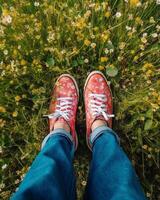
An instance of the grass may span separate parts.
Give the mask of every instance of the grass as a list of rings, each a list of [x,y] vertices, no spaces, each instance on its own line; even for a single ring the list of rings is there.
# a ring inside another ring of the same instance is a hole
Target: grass
[[[116,116],[114,122],[114,129],[119,135],[121,139],[121,144],[131,160],[140,178],[147,197],[151,200],[156,200],[160,198],[160,180],[159,169],[160,137],[159,133],[160,127],[160,70],[159,65],[160,61],[159,40],[160,35],[159,14],[160,5],[154,0],[144,1],[134,0],[124,1],[120,0],[110,1],[64,0],[44,1],[40,0],[35,2],[30,0],[21,1],[9,0],[8,1],[0,0],[0,69],[1,73],[0,108],[1,115],[0,124],[2,132],[0,141],[1,167],[1,181],[0,185],[1,199],[8,199],[23,178],[33,160],[39,151],[41,142],[44,137],[47,133],[47,122],[42,119],[42,115],[47,113],[52,87],[57,77],[63,73],[70,73],[75,77],[79,84],[81,96],[78,111],[78,130],[80,145],[74,163],[77,176],[77,189],[78,199],[82,199],[83,193],[86,183],[89,161],[91,156],[86,147],[85,140],[85,122],[84,105],[82,96],[83,92],[83,86],[88,73],[94,70],[101,70],[106,76],[111,85],[114,98],[114,112]]]

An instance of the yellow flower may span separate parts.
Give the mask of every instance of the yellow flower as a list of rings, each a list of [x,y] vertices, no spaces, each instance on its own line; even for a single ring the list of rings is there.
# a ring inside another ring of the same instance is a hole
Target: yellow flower
[[[141,1],[137,0],[130,0],[130,4],[131,6],[135,6]]]
[[[145,43],[143,44],[147,43],[147,39],[144,37],[141,38],[142,43]]]
[[[13,51],[13,55],[16,56],[17,56],[18,52],[15,48]]]
[[[128,34],[127,34],[129,38],[132,38],[133,32],[129,31]]]
[[[26,65],[27,62],[23,59],[22,59],[20,63],[22,65]]]
[[[4,127],[4,126],[6,122],[5,120],[0,119],[0,126],[1,128]]]
[[[91,43],[92,42],[87,39],[85,39],[84,42],[85,45],[88,46],[91,44]]]
[[[136,56],[132,59],[135,61],[137,61],[139,57],[137,56]]]
[[[125,48],[126,44],[125,42],[121,42],[119,45],[119,47],[121,50]]]
[[[84,39],[84,35],[80,33],[77,35],[77,39],[80,41]]]
[[[158,97],[158,93],[154,91],[153,93],[152,91],[152,95],[156,97]]]
[[[142,68],[143,71],[145,71],[149,69],[153,69],[153,67],[152,63],[145,63]]]
[[[149,68],[153,67],[152,63],[146,63],[142,66],[145,68]]]
[[[109,38],[109,32],[104,31],[106,32],[102,33],[101,38],[103,41],[104,42],[106,42]]]
[[[1,113],[5,113],[6,111],[5,107],[1,106],[0,107],[0,111]]]
[[[41,36],[40,35],[36,35],[35,37],[38,41],[39,40]]]
[[[153,73],[153,71],[149,69],[146,73],[147,78],[148,77],[152,75]]]
[[[105,14],[105,17],[109,18],[111,14],[108,10]]]
[[[159,105],[154,103],[151,103],[152,108],[155,108],[153,109],[158,110],[159,109]]]
[[[9,11],[7,9],[3,9],[3,16],[8,16],[9,15]]]
[[[86,23],[84,18],[79,18],[76,24],[76,27],[80,29],[81,29],[85,28],[87,24]]]
[[[17,117],[18,113],[17,111],[14,111],[12,114],[13,117]]]
[[[101,57],[100,60],[102,63],[105,62],[109,61],[108,60],[108,57]]]
[[[38,59],[34,59],[33,62],[34,65],[36,65],[40,62],[39,61]]]
[[[136,23],[141,25],[142,23],[143,25],[143,22],[141,18],[140,17],[136,17],[135,19]]]
[[[22,99],[21,98],[20,96],[16,96],[15,99],[16,102],[18,102]]]
[[[98,2],[97,4],[96,2],[95,9],[96,12],[100,10],[101,8]]]
[[[99,67],[98,67],[100,71],[104,70],[105,68],[105,67],[100,65]]]
[[[145,48],[144,44],[140,44],[139,46],[141,50],[144,50]]]
[[[2,51],[5,47],[5,41],[2,41],[1,39],[0,44],[0,49],[2,49]]]

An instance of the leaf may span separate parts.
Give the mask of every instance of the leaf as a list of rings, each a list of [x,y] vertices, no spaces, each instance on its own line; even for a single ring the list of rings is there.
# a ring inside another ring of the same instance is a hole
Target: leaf
[[[78,66],[78,62],[75,60],[73,60],[72,65],[72,66],[77,67]]]
[[[52,68],[52,71],[55,72],[62,72],[62,68],[61,70],[58,66],[56,66]]]
[[[149,119],[147,120],[146,121],[144,126],[144,130],[150,130],[152,126],[153,121]]]
[[[78,62],[80,65],[84,64],[84,62],[81,58]]]
[[[152,119],[153,117],[153,111],[154,110],[150,109],[146,112],[146,117]]]
[[[111,66],[110,68],[110,66],[106,68],[106,74],[111,77],[115,77],[118,73],[118,69],[115,67]]]
[[[31,14],[35,13],[36,10],[34,4],[28,4],[30,5],[26,5],[22,7],[23,13],[27,14]]]
[[[54,66],[55,62],[53,58],[51,57],[47,58],[47,61],[46,62],[49,67]]]

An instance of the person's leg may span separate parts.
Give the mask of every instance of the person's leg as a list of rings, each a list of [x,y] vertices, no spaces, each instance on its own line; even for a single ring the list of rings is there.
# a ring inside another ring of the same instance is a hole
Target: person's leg
[[[93,153],[90,168],[87,188],[86,189],[85,199],[88,200],[119,200],[142,200],[146,199],[143,192],[141,187],[137,176],[133,168],[131,163],[124,152],[120,146],[116,135],[111,129],[106,126],[102,126],[95,129],[91,135],[91,141]]]
[[[42,144],[42,150],[34,161],[32,166],[26,177],[20,186],[19,190],[15,194],[11,200],[49,200],[53,199],[58,200],[75,199],[75,179],[73,171],[73,167],[72,163],[74,152],[78,145],[78,140],[75,128],[75,124],[77,108],[78,104],[79,92],[77,84],[75,80],[72,76],[67,74],[63,74],[58,78],[52,91],[51,100],[49,108],[49,114],[44,116],[49,117],[49,130],[50,134],[45,137]]]
[[[48,140],[39,154],[33,163],[29,171],[24,179],[21,184],[17,192],[13,195],[12,200],[49,200],[53,199],[64,200],[68,199],[73,200],[76,198],[75,179],[72,162],[74,154],[74,147],[73,143],[69,134],[67,134],[65,130],[61,129],[56,129],[54,133]]]
[[[95,71],[88,76],[85,84],[84,91],[84,95],[86,115],[86,128],[87,126],[86,137],[88,146],[93,152],[93,158],[92,158],[85,198],[87,200],[144,200],[145,198],[140,185],[138,179],[132,166],[129,160],[123,151],[120,147],[118,142],[118,138],[112,130],[112,117],[114,117],[113,110],[112,93],[105,76],[101,72]]]

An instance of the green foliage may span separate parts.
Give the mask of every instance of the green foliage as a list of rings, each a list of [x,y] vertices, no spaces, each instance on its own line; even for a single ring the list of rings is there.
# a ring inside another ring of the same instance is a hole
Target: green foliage
[[[82,88],[88,73],[94,70],[100,70],[106,75],[108,80],[111,84],[113,94],[115,119],[113,127],[120,136],[122,145],[129,156],[140,178],[147,197],[152,200],[158,200],[160,192],[159,189],[160,181],[159,168],[160,136],[159,132],[160,128],[160,73],[159,66],[160,60],[159,39],[160,35],[159,16],[159,6],[155,0],[146,1],[134,0],[125,1],[121,0],[97,1],[94,4],[87,0],[83,1],[63,0],[33,1],[29,0],[23,1],[8,1],[0,0],[0,70],[1,74],[0,103],[0,126],[2,130],[0,142],[0,153],[2,158],[0,162],[1,170],[0,174],[2,177],[0,184],[1,194],[1,199],[8,199],[11,193],[15,191],[35,156],[39,152],[41,141],[47,133],[47,125],[46,121],[42,119],[43,114],[47,114],[48,110],[48,106],[53,85],[58,76],[63,73],[70,73],[75,77],[79,84],[81,96],[78,111],[78,121],[77,128],[79,135],[79,140],[80,146],[74,164],[78,179],[77,184],[77,189],[78,199],[82,199],[82,193],[86,184],[88,168],[88,161],[90,155],[85,146],[85,118]]]

